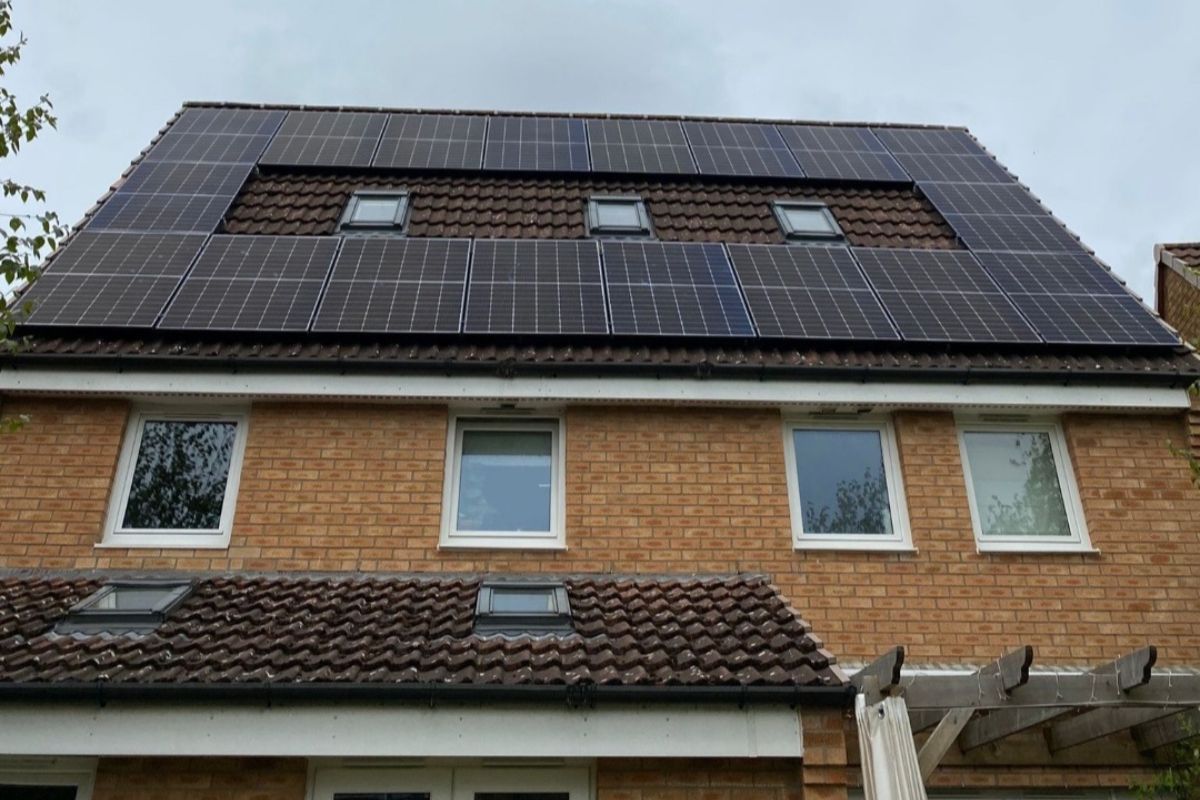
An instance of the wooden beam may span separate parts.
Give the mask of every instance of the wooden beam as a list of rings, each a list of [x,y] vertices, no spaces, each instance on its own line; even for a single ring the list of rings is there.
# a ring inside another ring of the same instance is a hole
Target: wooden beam
[[[1144,723],[1133,728],[1132,734],[1139,751],[1147,752],[1191,738],[1200,734],[1200,708],[1193,708],[1186,711],[1156,720]]]
[[[890,695],[901,681],[901,670],[905,656],[904,646],[896,646],[854,674],[850,679],[851,683],[861,691],[873,695]],[[868,696],[867,703],[878,702],[879,696]]]
[[[924,709],[922,710],[909,710],[909,716],[910,726],[914,734],[933,728],[941,722],[947,712],[940,709]]]
[[[1177,709],[1139,708],[1111,708],[1095,709],[1056,723],[1049,728],[1046,734],[1047,743],[1051,752],[1057,752],[1086,743],[1165,717],[1179,713]]]
[[[960,739],[960,745],[965,752],[999,740],[1018,732],[1047,722],[1068,713],[1072,708],[1061,706],[1057,707],[999,709],[974,721],[964,730]],[[1111,685],[1106,684],[1107,694],[1116,700],[1126,691],[1150,681],[1152,668],[1158,654],[1154,647],[1146,647],[1120,657],[1087,673],[1093,676],[1111,676]]]
[[[918,753],[918,760],[922,779],[925,783],[953,744],[963,728],[971,718],[975,709],[967,707],[952,709],[945,714],[932,733],[926,740]]]

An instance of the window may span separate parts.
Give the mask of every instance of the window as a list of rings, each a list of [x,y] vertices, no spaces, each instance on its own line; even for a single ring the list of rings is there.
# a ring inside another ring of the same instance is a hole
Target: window
[[[318,766],[313,773],[310,796],[316,800],[502,800],[589,800],[591,777],[587,766],[533,766],[525,759],[506,764],[507,759],[491,759],[500,763],[496,766],[480,767],[445,767],[441,766],[375,767],[359,764],[352,766]]]
[[[241,461],[245,446],[246,424],[244,413],[193,414],[140,410],[132,416],[119,466],[104,545],[128,547],[224,547],[228,544]]]
[[[112,633],[143,632],[152,630],[163,621],[168,613],[188,595],[191,585],[186,583],[138,581],[110,583],[71,608],[66,618],[55,627],[57,633]]]
[[[94,783],[95,759],[85,758],[46,758],[26,759],[14,757],[0,759],[0,797],[4,800],[90,800]]]
[[[813,201],[775,201],[774,212],[786,238],[796,240],[813,240],[842,241],[843,235],[831,212],[825,204]]]
[[[960,445],[973,521],[979,549],[985,551],[1043,551],[1088,550],[1090,545],[1083,522],[1082,510],[1067,458],[1065,442],[1060,426],[1056,422],[1022,423],[972,421],[960,423]]]
[[[343,231],[402,231],[405,225],[408,208],[408,192],[393,190],[359,190],[352,195],[343,215],[340,226]]]
[[[814,417],[786,422],[785,427],[785,451],[790,489],[794,542],[797,549],[910,549],[911,545],[893,428],[888,420],[843,419]]]
[[[560,420],[517,420],[456,417],[450,427],[447,485],[442,546],[560,548],[564,545],[562,500],[563,486]]]
[[[478,595],[474,631],[483,635],[561,634],[573,632],[568,595],[565,587],[561,583],[486,583],[481,586]]]
[[[649,216],[643,201],[637,197],[593,197],[588,200],[587,213],[588,226],[590,234],[635,235],[648,235],[651,231]]]

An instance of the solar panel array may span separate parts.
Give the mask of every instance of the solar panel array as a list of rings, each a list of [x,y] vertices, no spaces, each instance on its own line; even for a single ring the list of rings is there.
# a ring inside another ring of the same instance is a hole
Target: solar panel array
[[[599,248],[595,241],[510,240],[477,240],[474,245],[463,330],[468,333],[585,334],[605,334],[608,330]]]
[[[294,166],[364,167],[370,166],[387,120],[387,115],[382,113],[337,111],[290,111],[260,160],[263,164],[283,164]]]
[[[497,116],[490,118],[483,159],[484,169],[520,171],[554,171],[558,172],[587,171],[589,166],[585,124],[582,119],[547,117]]]
[[[753,123],[710,122],[687,121],[683,125],[700,173],[721,175],[779,177],[803,177],[803,173],[778,130],[773,125]]]
[[[807,178],[823,179],[908,182],[909,176],[874,133],[867,127],[850,127],[779,125],[778,130]]]

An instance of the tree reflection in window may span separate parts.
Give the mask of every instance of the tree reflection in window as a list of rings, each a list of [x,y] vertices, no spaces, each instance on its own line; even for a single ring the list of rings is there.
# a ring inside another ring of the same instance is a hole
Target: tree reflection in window
[[[127,529],[213,530],[219,528],[236,432],[236,423],[163,420],[146,420],[144,425],[122,526]]]
[[[871,429],[836,429],[813,428],[793,430],[793,438],[804,534],[891,534],[893,530],[880,430]]]
[[[982,536],[1072,536],[1061,488],[1050,434],[1043,431],[972,431],[964,434]]]

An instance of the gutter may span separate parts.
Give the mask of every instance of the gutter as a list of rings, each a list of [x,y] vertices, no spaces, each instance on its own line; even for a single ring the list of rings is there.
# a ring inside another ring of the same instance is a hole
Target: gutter
[[[585,709],[611,703],[719,704],[730,703],[739,706],[787,705],[791,707],[850,708],[857,693],[856,686],[719,686],[506,685],[393,683],[368,684],[356,683],[120,683],[101,681],[49,683],[0,683],[0,702],[90,702],[103,706],[110,702],[228,702],[267,705],[292,702],[415,703],[430,706],[482,703],[565,705],[572,708]]]

